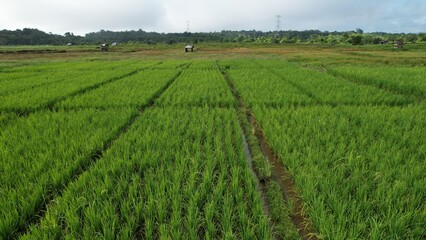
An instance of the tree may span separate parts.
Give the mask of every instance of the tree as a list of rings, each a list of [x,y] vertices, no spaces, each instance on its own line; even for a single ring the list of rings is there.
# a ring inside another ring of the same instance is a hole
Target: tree
[[[352,45],[361,45],[362,43],[363,38],[362,36],[358,34],[353,34],[355,35],[351,35],[349,40]]]
[[[362,29],[358,28],[356,28],[356,33],[361,34],[365,33],[364,32]]]

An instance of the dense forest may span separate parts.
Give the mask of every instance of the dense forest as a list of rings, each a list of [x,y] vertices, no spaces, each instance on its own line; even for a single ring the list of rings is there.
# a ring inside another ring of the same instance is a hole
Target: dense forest
[[[181,33],[167,33],[147,32],[142,30],[120,31],[111,31],[101,30],[98,32],[89,33],[84,36],[78,36],[68,32],[63,35],[48,33],[35,29],[25,28],[21,30],[0,30],[0,45],[64,45],[70,43],[76,45],[90,44],[109,43],[115,42],[122,43],[168,44],[185,43],[215,42],[258,43],[315,43],[338,44],[352,44],[356,45],[365,44],[379,44],[385,42],[403,41],[412,43],[419,42],[426,42],[426,33],[420,33],[416,34],[410,33],[387,33],[381,32],[369,33],[365,33],[360,29],[343,32],[332,32],[315,30],[295,31],[291,30],[285,31],[275,31],[265,32],[253,30],[247,31],[228,31],[224,30],[220,32],[196,33],[187,32]]]

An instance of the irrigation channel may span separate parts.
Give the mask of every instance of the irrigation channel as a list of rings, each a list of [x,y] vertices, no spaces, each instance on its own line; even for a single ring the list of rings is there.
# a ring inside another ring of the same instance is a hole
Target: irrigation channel
[[[283,197],[286,202],[287,206],[291,205],[292,209],[290,216],[293,223],[299,232],[301,238],[305,240],[315,240],[317,235],[309,219],[303,212],[303,203],[301,198],[295,188],[295,185],[289,172],[273,151],[268,142],[260,126],[241,97],[228,77],[226,70],[220,68],[219,64],[217,64],[219,70],[222,74],[238,104],[238,108],[237,111],[241,114],[238,114],[240,126],[242,126],[248,122],[249,126],[252,130],[252,133],[243,127],[242,128],[244,136],[244,145],[248,147],[248,159],[252,174],[259,184],[259,191],[261,191],[265,211],[269,216],[271,213],[267,195],[265,192],[267,188],[268,181],[273,181],[279,184]],[[266,161],[268,161],[272,169],[272,175],[268,178],[265,179],[258,176],[253,168],[252,158],[251,153],[255,147],[259,147]],[[246,143],[246,139],[251,137],[247,135],[253,134],[257,141],[258,146]],[[272,217],[272,225],[278,224],[274,222]]]

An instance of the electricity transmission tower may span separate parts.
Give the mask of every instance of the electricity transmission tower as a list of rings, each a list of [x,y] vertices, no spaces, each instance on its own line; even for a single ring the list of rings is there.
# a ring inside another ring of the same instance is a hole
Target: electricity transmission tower
[[[281,19],[281,15],[276,15],[276,31],[279,32],[280,30]]]
[[[281,20],[281,15],[276,15],[276,27],[275,38],[278,39],[279,35]]]
[[[186,32],[188,32],[189,34],[190,30],[190,21],[186,21]]]

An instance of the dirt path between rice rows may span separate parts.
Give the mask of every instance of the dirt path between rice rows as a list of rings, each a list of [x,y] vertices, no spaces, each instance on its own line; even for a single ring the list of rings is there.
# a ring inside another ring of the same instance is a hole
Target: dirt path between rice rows
[[[281,188],[284,200],[292,203],[293,209],[290,216],[293,223],[297,228],[302,239],[307,240],[313,240],[318,239],[316,232],[307,216],[303,214],[303,202],[299,194],[296,190],[295,184],[290,173],[277,156],[272,149],[267,140],[262,129],[256,120],[254,116],[247,107],[241,97],[236,90],[235,87],[228,77],[226,72],[222,70],[218,67],[227,83],[238,104],[238,108],[244,112],[250,125],[254,131],[255,137],[258,139],[262,153],[271,164],[272,168],[272,181],[275,181]],[[259,181],[259,177],[255,176],[256,179],[259,184],[259,191],[260,189],[265,211],[269,215],[269,207],[268,200],[265,196],[264,190],[267,184],[263,181]],[[248,160],[253,174],[256,175],[252,168],[251,162]]]

